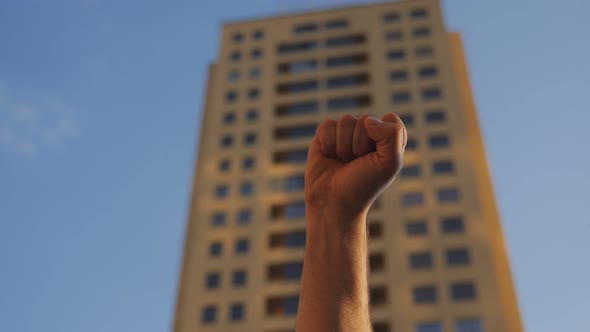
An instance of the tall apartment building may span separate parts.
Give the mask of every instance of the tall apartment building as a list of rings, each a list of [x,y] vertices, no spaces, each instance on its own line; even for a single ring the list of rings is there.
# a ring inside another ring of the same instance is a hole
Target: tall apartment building
[[[174,327],[174,332],[226,332],[239,331],[281,332],[294,331],[305,241],[304,170],[308,146],[320,121],[350,113],[357,116],[368,113],[378,116],[390,111],[400,114],[408,129],[409,136],[403,169],[397,180],[382,194],[369,213],[371,314],[375,332],[395,331],[402,332],[518,332],[522,330],[506,252],[459,35],[446,31],[438,0],[417,0],[383,3],[251,20],[224,24],[218,61],[210,67],[200,140]]]

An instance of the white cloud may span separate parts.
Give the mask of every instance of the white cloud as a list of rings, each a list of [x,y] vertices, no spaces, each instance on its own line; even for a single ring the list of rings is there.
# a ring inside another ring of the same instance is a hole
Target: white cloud
[[[41,151],[64,146],[66,141],[80,135],[80,129],[77,118],[77,111],[60,102],[54,101],[29,102],[20,100],[11,95],[5,85],[0,82],[0,153],[9,151],[35,158]]]

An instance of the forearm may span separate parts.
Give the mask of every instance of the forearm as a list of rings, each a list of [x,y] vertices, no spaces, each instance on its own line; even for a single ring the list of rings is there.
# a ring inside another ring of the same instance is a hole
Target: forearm
[[[340,331],[370,332],[367,257],[367,248],[366,213],[352,217],[339,217],[335,214],[324,213],[319,214],[309,213],[307,217],[307,236],[298,315],[297,320],[297,331],[313,332]]]

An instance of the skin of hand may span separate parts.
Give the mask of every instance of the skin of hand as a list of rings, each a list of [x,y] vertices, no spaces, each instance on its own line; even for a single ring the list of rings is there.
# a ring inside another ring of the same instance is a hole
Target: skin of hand
[[[307,237],[296,331],[305,332],[345,331],[366,332],[371,331],[369,315],[366,214],[376,198],[392,181],[402,166],[403,154],[407,140],[407,131],[401,119],[395,113],[387,113],[380,120],[366,115],[356,118],[351,115],[344,115],[337,120],[327,119],[319,125],[314,138],[309,147],[305,178],[305,194],[307,227]]]

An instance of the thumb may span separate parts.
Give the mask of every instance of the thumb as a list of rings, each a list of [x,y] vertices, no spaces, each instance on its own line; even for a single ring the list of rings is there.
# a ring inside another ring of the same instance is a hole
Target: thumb
[[[386,168],[393,167],[398,169],[401,165],[401,160],[405,147],[406,135],[406,131],[400,118],[396,114],[391,114],[393,117],[392,122],[382,121],[373,117],[367,117],[363,123],[369,137],[376,145],[376,153],[378,158]]]

